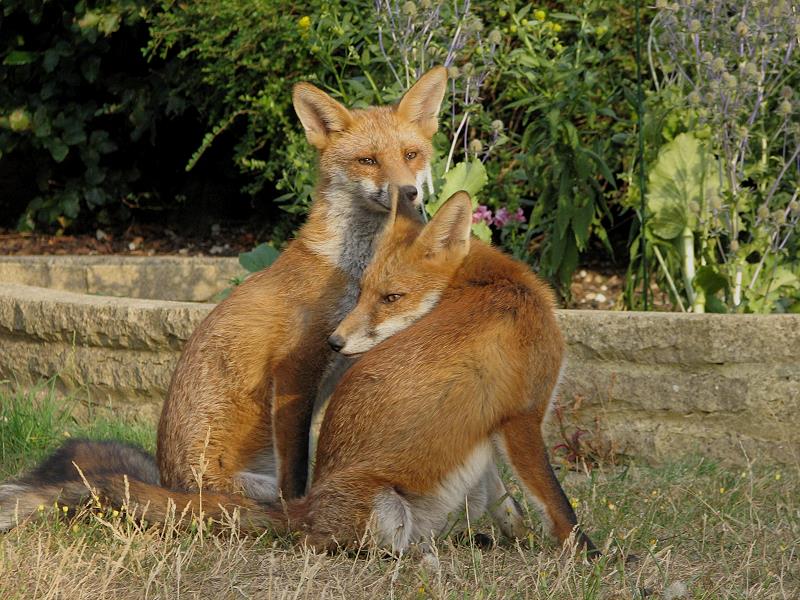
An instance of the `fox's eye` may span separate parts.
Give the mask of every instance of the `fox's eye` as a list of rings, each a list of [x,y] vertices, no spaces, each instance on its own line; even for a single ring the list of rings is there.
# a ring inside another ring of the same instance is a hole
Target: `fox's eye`
[[[358,158],[358,162],[363,165],[376,165],[377,161],[373,158],[369,157],[361,157],[363,158]]]
[[[391,303],[395,302],[400,299],[403,295],[404,294],[397,293],[394,293],[384,296],[383,301],[385,303]]]
[[[417,156],[417,152],[412,151],[405,153],[405,159],[408,160],[412,160]]]

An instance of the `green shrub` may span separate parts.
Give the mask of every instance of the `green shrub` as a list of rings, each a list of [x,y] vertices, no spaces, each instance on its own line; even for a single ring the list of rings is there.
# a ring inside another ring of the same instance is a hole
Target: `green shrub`
[[[692,2],[658,3],[661,8],[654,22],[651,42],[658,92],[651,100],[652,114],[651,147],[654,152],[664,142],[651,164],[647,194],[648,226],[645,231],[646,247],[664,288],[669,290],[675,303],[684,310],[758,312],[800,310],[800,254],[797,240],[800,229],[800,129],[797,118],[797,87],[800,82],[800,54],[797,48],[800,19],[789,3],[756,3],[742,14],[735,1],[713,0],[701,9]]]
[[[159,118],[183,111],[183,104],[164,87],[162,71],[149,69],[139,50],[147,29],[143,19],[151,3],[144,0],[114,0],[103,2],[79,2],[6,0],[0,18],[0,158],[3,170],[17,176],[17,184],[25,189],[18,195],[29,201],[18,222],[21,229],[32,229],[37,223],[58,224],[62,230],[72,224],[84,210],[97,214],[102,222],[119,215],[125,204],[134,205],[151,201],[156,193],[151,182],[141,180],[144,161],[151,155]]]

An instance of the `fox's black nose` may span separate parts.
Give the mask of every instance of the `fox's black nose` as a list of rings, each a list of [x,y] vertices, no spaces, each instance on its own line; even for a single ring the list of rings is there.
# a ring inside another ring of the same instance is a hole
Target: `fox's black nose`
[[[334,351],[338,352],[345,346],[345,341],[343,337],[335,333],[328,338],[328,344]]]
[[[407,185],[399,187],[399,198],[409,202],[414,202],[418,195],[417,188],[414,186]]]

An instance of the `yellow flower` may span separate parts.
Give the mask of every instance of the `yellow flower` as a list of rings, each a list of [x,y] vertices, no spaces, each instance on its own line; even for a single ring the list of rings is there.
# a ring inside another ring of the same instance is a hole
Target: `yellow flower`
[[[76,524],[72,526],[72,529],[73,533],[78,533],[79,531],[79,526]]]
[[[62,508],[62,511],[66,514],[68,511],[68,506],[64,505]]]
[[[311,20],[309,16],[302,16],[298,21],[298,27],[301,29],[307,29],[309,28],[311,24]]]
[[[562,30],[562,26],[558,23],[554,23],[552,29],[553,27],[553,31],[557,33],[561,31]]]
[[[577,509],[580,504],[580,502],[578,498],[571,498],[570,502],[571,506],[575,509],[576,507]]]
[[[776,481],[779,481],[781,478],[781,473],[777,472],[774,477]]]
[[[119,511],[115,509],[115,510],[112,511],[112,517],[116,518],[117,517],[120,515]]]
[[[39,504],[38,506],[38,510],[39,512],[43,512],[45,508],[44,504]]]
[[[724,494],[726,490],[726,488],[724,487],[720,487],[719,489],[719,493],[722,494]]]
[[[538,9],[538,10],[534,11],[534,16],[536,20],[540,21],[544,21],[546,18],[546,13],[544,10]]]

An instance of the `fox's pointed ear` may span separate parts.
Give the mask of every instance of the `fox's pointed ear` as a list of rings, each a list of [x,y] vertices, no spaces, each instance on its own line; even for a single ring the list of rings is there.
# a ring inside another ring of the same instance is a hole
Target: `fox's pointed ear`
[[[443,98],[446,90],[447,78],[447,70],[441,66],[437,66],[426,72],[405,94],[398,104],[397,112],[402,118],[417,124],[426,137],[432,137],[438,128],[438,116]]]
[[[293,91],[293,104],[296,112],[304,128],[309,143],[321,150],[328,145],[330,134],[342,131],[352,122],[352,116],[346,108],[323,91],[308,83],[295,84]]]
[[[463,191],[458,191],[443,204],[420,234],[415,243],[421,245],[427,255],[434,257],[446,251],[448,256],[461,260],[469,253],[472,218],[472,203],[469,194]]]

